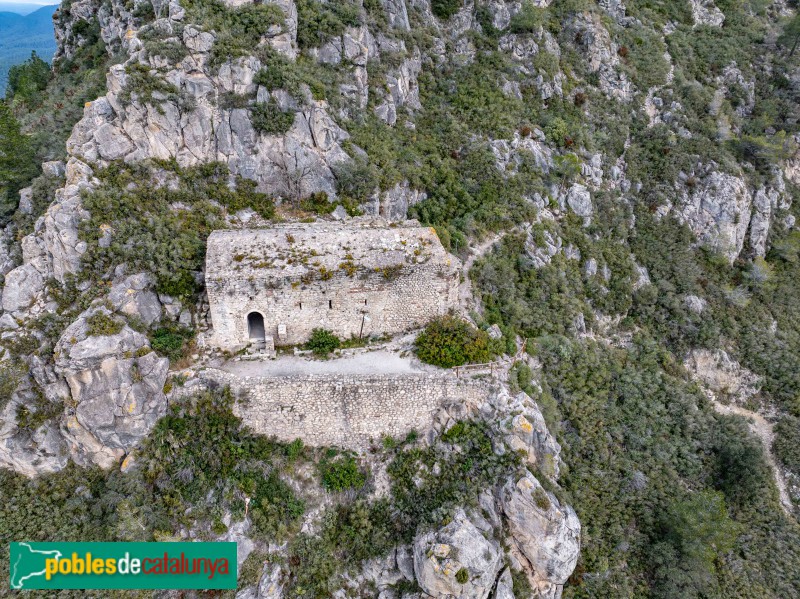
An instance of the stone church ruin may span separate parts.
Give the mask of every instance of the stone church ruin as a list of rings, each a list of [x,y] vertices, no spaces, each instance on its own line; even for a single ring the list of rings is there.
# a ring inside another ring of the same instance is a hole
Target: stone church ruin
[[[434,317],[448,312],[458,301],[459,261],[445,251],[433,229],[420,226],[415,220],[393,225],[381,219],[357,219],[346,222],[325,222],[281,224],[265,229],[214,231],[208,239],[206,262],[206,284],[213,328],[210,343],[224,350],[237,351],[247,346],[270,349],[274,345],[295,345],[306,342],[314,328],[325,328],[343,338],[393,334],[422,326]]]

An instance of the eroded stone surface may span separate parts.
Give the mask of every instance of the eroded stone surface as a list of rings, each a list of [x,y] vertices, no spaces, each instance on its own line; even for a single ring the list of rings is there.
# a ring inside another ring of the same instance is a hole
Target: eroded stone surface
[[[523,477],[509,479],[500,492],[500,502],[515,544],[532,569],[534,582],[540,597],[555,599],[560,596],[562,587],[576,566],[580,551],[580,523],[573,509],[567,505],[562,505],[554,495],[546,491],[529,471]]]
[[[451,523],[439,530],[425,534],[415,540],[413,549],[415,574],[418,583],[427,594],[436,597],[454,597],[476,599],[485,599],[491,591],[498,573],[502,565],[501,550],[496,541],[486,539],[482,533],[465,514],[463,510],[458,510]]]

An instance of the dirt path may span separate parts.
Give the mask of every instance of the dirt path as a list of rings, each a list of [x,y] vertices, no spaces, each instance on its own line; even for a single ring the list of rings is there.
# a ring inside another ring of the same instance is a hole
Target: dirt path
[[[788,492],[786,483],[771,450],[774,437],[773,425],[759,414],[734,405],[726,405],[712,399],[712,404],[716,412],[727,415],[739,415],[749,420],[751,430],[761,441],[767,461],[773,473],[776,484],[779,491],[780,502],[787,515],[793,516],[793,505]]]
[[[241,376],[252,376],[256,377],[318,375],[323,374],[407,374],[424,372],[435,370],[411,356],[402,356],[398,353],[385,350],[374,350],[361,352],[328,360],[322,360],[299,356],[281,356],[275,360],[252,360],[230,361],[221,366],[222,370]]]
[[[488,238],[476,246],[471,249],[471,253],[463,265],[462,272],[463,281],[459,284],[459,305],[463,315],[469,317],[470,311],[475,310],[478,306],[479,300],[473,297],[472,285],[469,276],[469,272],[477,259],[482,257],[498,242],[505,236],[506,232],[493,234]]]

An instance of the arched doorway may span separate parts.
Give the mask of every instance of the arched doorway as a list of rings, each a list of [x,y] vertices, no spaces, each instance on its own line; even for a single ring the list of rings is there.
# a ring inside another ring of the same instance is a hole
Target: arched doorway
[[[263,316],[257,312],[252,312],[247,315],[249,338],[251,343],[252,343],[258,347],[262,347],[265,343],[265,325]]]

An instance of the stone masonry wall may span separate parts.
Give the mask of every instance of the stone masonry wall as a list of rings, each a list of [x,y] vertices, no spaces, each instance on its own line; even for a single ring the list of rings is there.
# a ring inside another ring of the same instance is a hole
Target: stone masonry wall
[[[272,288],[268,281],[257,279],[245,280],[232,278],[226,281],[208,281],[207,288],[214,327],[214,345],[234,350],[248,343],[248,314],[255,311],[263,316],[266,334],[273,336],[276,344],[292,345],[306,342],[313,328],[324,328],[333,331],[342,338],[398,333],[423,325],[433,318],[446,313],[457,301],[458,272],[435,265],[421,264],[387,277],[381,273],[364,273],[350,277],[339,270],[327,281],[317,280],[310,284],[289,283]],[[286,325],[286,339],[278,339],[278,324]]]
[[[400,438],[412,430],[422,431],[430,424],[433,416],[441,406],[451,403],[481,403],[491,390],[489,384],[483,381],[459,379],[449,374],[336,375],[313,375],[273,378],[243,377],[212,369],[203,372],[203,377],[230,387],[238,399],[233,410],[256,433],[275,436],[280,440],[288,442],[300,437],[307,445],[319,446],[332,445],[356,449],[367,447],[371,439],[376,441],[385,434]]]

